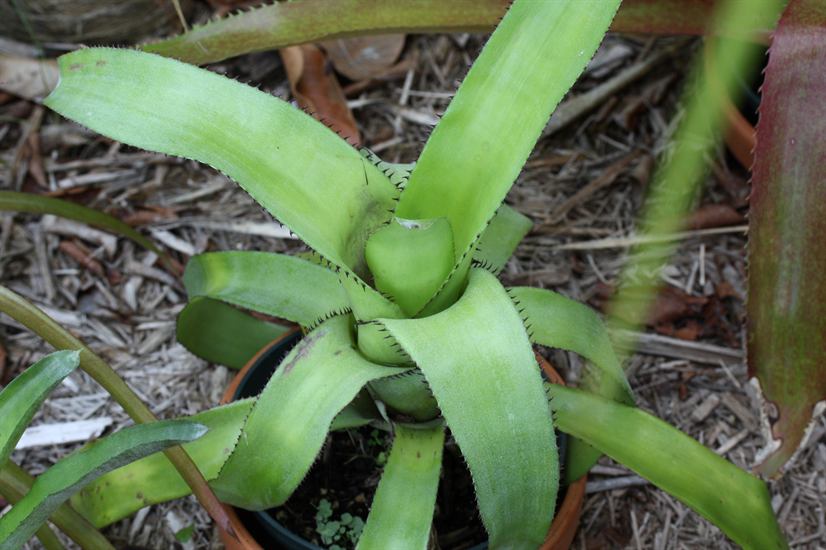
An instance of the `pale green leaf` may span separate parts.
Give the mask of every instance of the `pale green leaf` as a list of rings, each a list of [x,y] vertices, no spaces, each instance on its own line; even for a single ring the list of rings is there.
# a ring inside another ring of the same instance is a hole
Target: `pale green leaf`
[[[61,381],[78,367],[80,359],[78,351],[58,351],[44,357],[22,372],[0,392],[0,465],[6,461],[37,410],[49,394]]]
[[[420,311],[446,278],[454,265],[454,248],[450,224],[443,218],[428,220],[406,220],[395,218],[371,235],[366,244],[365,255],[368,266],[375,282],[375,287],[393,300],[408,317]]]
[[[331,312],[348,309],[348,301],[334,272],[323,266],[298,257],[264,252],[241,251],[207,253],[193,257],[187,265],[184,277],[184,284],[190,298],[203,296],[298,323],[305,326],[310,326]]]
[[[737,543],[746,548],[780,549],[788,547],[772,511],[770,496],[765,483],[737,467],[670,425],[639,409],[562,386],[549,384],[547,388],[558,429],[588,442],[615,460],[625,465],[683,502],[720,528]]]
[[[418,421],[430,421],[439,415],[438,405],[423,374],[417,368],[400,375],[374,380],[369,385],[375,398],[383,402],[391,411],[400,413],[412,417]]]
[[[584,68],[600,43],[619,4],[619,0],[575,0],[544,2],[518,1],[512,5],[475,62],[428,141],[401,196],[395,215],[410,219],[447,218],[453,230],[458,265],[468,255],[515,180],[553,110]],[[457,271],[454,276],[463,279],[465,271]]]
[[[368,518],[357,548],[361,550],[426,550],[431,528],[441,467],[442,450],[444,442],[444,429],[441,425],[430,428],[396,426],[394,440],[389,457],[373,500]]]
[[[601,396],[630,405],[634,405],[634,397],[602,320],[592,309],[585,305],[548,290],[528,287],[515,287],[508,290],[520,310],[533,342],[543,345],[573,351],[591,362],[581,382],[582,388]],[[600,457],[599,451],[575,438],[569,443],[568,458],[565,470],[566,482],[570,483],[585,474]]]
[[[191,490],[164,454],[154,454],[110,472],[91,483],[72,497],[72,506],[98,527],[103,527],[128,516],[147,505],[165,502],[188,495]],[[246,419],[253,407],[254,399],[248,398],[202,412],[185,418],[210,428],[208,433],[197,440],[182,446],[193,460],[208,481],[215,479],[234,448]],[[370,400],[359,396],[339,413],[333,421],[332,430],[363,426],[378,417]]]
[[[351,329],[352,317],[333,317],[308,334],[284,359],[262,392],[244,426],[236,448],[213,485],[219,497],[224,501],[243,508],[259,510],[282,504],[303,479],[321,448],[334,419],[368,382],[374,379],[402,373],[405,369],[377,365],[368,361],[355,349]]]
[[[492,274],[480,269],[470,271],[468,286],[463,296],[451,307],[438,314],[426,318],[409,320],[382,320],[386,327],[423,372],[447,423],[466,460],[475,485],[480,514],[490,536],[490,545],[494,548],[538,548],[544,540],[553,516],[559,476],[559,466],[553,427],[539,369],[521,319],[505,290]]]
[[[111,470],[142,457],[176,445],[196,439],[206,432],[206,427],[193,422],[178,420],[169,420],[132,426],[92,443],[64,458],[37,478],[30,492],[8,512],[0,518],[0,549],[7,550],[20,548],[48,518],[62,504],[75,492],[94,479]]]
[[[128,516],[147,505],[161,503],[190,494],[191,490],[164,454],[159,453],[148,456],[107,473],[80,490],[71,500],[72,506],[86,517],[97,527],[103,527]],[[209,431],[201,438],[182,446],[208,481],[216,477],[235,445],[243,424],[253,405],[254,399],[245,399],[208,410],[185,418],[207,427]]]
[[[497,273],[505,266],[521,240],[530,230],[532,226],[531,220],[506,204],[502,204],[482,234],[473,255],[473,262],[480,264],[488,270]]]
[[[149,150],[195,159],[213,166],[239,183],[253,198],[331,262],[363,273],[363,245],[370,232],[390,218],[397,190],[394,185],[357,151],[319,122],[276,97],[208,71],[167,58],[136,51],[104,48],[81,49],[59,57],[60,83],[44,103],[57,112],[111,138]]]

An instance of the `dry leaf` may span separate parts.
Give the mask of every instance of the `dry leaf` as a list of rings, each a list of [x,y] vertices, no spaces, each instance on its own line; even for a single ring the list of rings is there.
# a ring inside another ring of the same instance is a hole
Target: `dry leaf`
[[[688,228],[694,230],[735,225],[745,223],[745,217],[728,204],[707,204],[700,207],[691,214],[688,221]]]
[[[59,73],[56,62],[52,60],[39,60],[30,58],[0,54],[0,89],[26,99],[42,99],[47,96],[56,85],[59,79]]]
[[[369,36],[332,40],[321,43],[336,71],[350,79],[356,81],[369,79],[375,77],[388,69],[398,58],[404,46],[405,34],[394,34],[392,35]]]
[[[360,145],[361,140],[354,117],[348,106],[343,92],[323,52],[315,45],[307,44],[282,48],[280,52],[290,82],[293,95],[300,106],[333,129],[355,146]]]

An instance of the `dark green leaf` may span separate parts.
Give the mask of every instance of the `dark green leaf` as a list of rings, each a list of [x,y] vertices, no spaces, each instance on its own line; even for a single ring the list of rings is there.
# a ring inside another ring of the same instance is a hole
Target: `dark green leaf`
[[[0,392],[0,464],[5,463],[35,413],[52,390],[79,365],[79,351],[58,351],[46,356],[38,361],[20,374]]]
[[[204,297],[196,297],[189,302],[179,315],[177,321],[177,340],[193,353],[206,360],[240,370],[260,349],[290,331],[291,327],[258,319],[222,302]]]

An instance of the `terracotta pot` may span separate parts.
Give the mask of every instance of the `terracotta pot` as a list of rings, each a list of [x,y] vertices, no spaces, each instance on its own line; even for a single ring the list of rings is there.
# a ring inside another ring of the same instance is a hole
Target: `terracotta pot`
[[[577,531],[585,493],[586,475],[568,486],[565,496],[557,511],[545,541],[541,547],[542,550],[565,550],[569,548]],[[221,400],[221,404],[228,403],[234,399],[239,386],[258,359],[274,346],[293,336],[298,329],[283,335],[263,348],[237,373],[224,393]],[[228,550],[263,550],[259,544],[242,544],[219,528],[219,535]],[[254,538],[247,529],[233,507],[224,505],[235,531],[244,536],[238,538],[252,540]],[[553,383],[564,385],[564,381],[554,368],[540,355],[536,354],[537,360],[549,380]]]

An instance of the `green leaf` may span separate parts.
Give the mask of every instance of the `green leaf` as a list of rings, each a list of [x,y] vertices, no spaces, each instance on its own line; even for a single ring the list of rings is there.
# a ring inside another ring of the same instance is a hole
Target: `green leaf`
[[[190,298],[203,296],[298,323],[307,327],[334,311],[341,311],[348,308],[348,302],[335,273],[325,267],[301,258],[274,253],[242,251],[238,252],[219,252],[203,254],[193,257],[186,266],[183,281]]]
[[[396,424],[394,442],[385,468],[378,486],[364,530],[357,546],[358,550],[427,549],[438,487],[444,436],[444,429],[441,425],[431,428],[407,427]]]
[[[73,507],[87,518],[97,527],[103,527],[130,515],[145,506],[164,502],[190,494],[191,490],[166,456],[162,454],[153,454],[109,472],[92,482],[73,496],[71,502]],[[207,480],[215,479],[231,452],[239,436],[242,426],[254,403],[252,398],[207,410],[185,419],[205,426],[210,430],[202,437],[186,444],[182,447],[192,459]]]
[[[343,270],[339,274],[339,280],[346,295],[355,319],[360,322],[370,321],[379,317],[404,318],[404,313],[399,306],[357,277]]]
[[[420,310],[440,287],[450,272],[454,264],[453,240],[450,224],[443,218],[428,220],[406,220],[395,217],[391,222],[377,230],[371,235],[366,244],[365,257],[377,289],[391,298],[407,316],[412,316]]]
[[[107,136],[141,148],[198,160],[210,165],[237,181],[252,197],[329,261],[363,273],[363,245],[370,232],[390,218],[397,191],[394,185],[354,149],[318,121],[273,96],[205,70],[170,59],[135,51],[91,47],[60,56],[61,81],[44,103],[61,114]]]
[[[42,358],[20,374],[0,392],[0,464],[5,463],[35,413],[49,394],[61,381],[79,366],[79,351],[58,351]]]
[[[768,490],[763,482],[730,463],[672,426],[637,408],[627,406],[573,389],[548,384],[547,388],[558,429],[588,442],[615,460],[625,465],[681,501],[718,526],[737,543],[745,548],[786,548],[787,546],[773,513]]]
[[[164,262],[169,262],[168,256],[157,247],[148,239],[127,224],[116,218],[98,210],[80,205],[70,201],[28,193],[11,191],[0,191],[0,210],[54,215],[92,225],[127,238],[158,255]]]
[[[533,342],[543,345],[573,351],[586,359],[593,365],[586,372],[581,383],[582,388],[603,397],[634,406],[634,397],[602,320],[592,309],[585,305],[548,290],[525,287],[509,288],[509,293],[520,309]],[[569,445],[567,465],[564,471],[567,484],[587,473],[601,455],[597,450],[579,440],[572,440]]]
[[[361,323],[357,324],[357,335],[358,349],[368,360],[380,364],[395,366],[411,366],[412,362],[409,357],[388,334],[382,323],[375,322]]]
[[[494,273],[499,273],[505,266],[523,237],[529,232],[532,226],[531,220],[506,204],[502,204],[482,234],[473,255],[473,261]]]
[[[349,317],[333,317],[311,332],[287,355],[262,392],[246,422],[236,447],[213,486],[223,501],[247,509],[260,510],[282,504],[303,479],[321,448],[334,418],[360,391],[371,380],[401,373],[406,369],[381,366],[368,362],[354,348]]]
[[[130,427],[90,444],[61,460],[37,478],[30,492],[8,512],[0,518],[0,550],[20,548],[48,518],[62,504],[74,493],[92,480],[109,471],[143,456],[157,452],[170,446],[193,440],[204,434],[207,428],[192,422],[175,420],[144,424]]]
[[[824,207],[826,203],[826,101],[826,27],[812,24],[826,19],[824,2],[809,0],[790,0],[773,37],[762,89],[749,215],[748,352],[749,376],[757,376],[764,397],[771,405],[771,440],[757,467],[761,473],[773,475],[791,458],[814,425],[812,418],[818,404],[826,401],[826,250],[823,240],[826,226]]]
[[[491,548],[538,548],[544,540],[553,516],[558,483],[559,465],[550,412],[544,393],[539,369],[521,319],[505,290],[492,274],[475,268],[470,274],[468,288],[457,303],[440,313],[423,319],[382,321],[390,332],[413,359],[424,374],[446,421],[468,464],[474,483],[481,516],[489,535]]]
[[[438,405],[423,374],[416,368],[400,375],[372,381],[369,386],[375,397],[389,407],[391,411],[410,416],[421,422],[432,420],[439,415]]]
[[[538,2],[516,0],[510,8],[472,67],[428,141],[401,196],[396,212],[396,216],[411,219],[447,218],[453,230],[457,264],[461,264],[502,202],[514,182],[555,107],[580,74],[600,43],[619,4],[619,0],[585,0]],[[454,276],[464,278],[464,272],[457,272]]]
[[[251,316],[225,303],[205,297],[196,297],[189,302],[179,314],[176,326],[177,340],[194,354],[208,361],[236,369],[242,368],[255,354],[272,341],[282,336],[294,328],[265,321]]]

